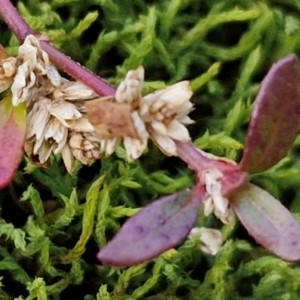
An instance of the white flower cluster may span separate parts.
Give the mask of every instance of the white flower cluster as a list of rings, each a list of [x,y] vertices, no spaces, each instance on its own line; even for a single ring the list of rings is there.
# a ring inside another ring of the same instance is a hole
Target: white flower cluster
[[[209,168],[211,169],[204,170],[199,174],[201,182],[205,183],[206,194],[203,200],[204,210],[204,215],[207,216],[214,212],[216,217],[220,219],[224,224],[231,224],[234,218],[234,214],[229,202],[229,199],[222,195],[222,183],[221,181],[224,176],[221,171],[216,168]],[[210,153],[207,153],[199,149],[196,150],[202,155],[212,160],[223,161],[223,162],[235,165],[236,163],[228,158],[222,157],[218,157]]]
[[[224,224],[231,224],[234,215],[229,203],[229,199],[223,196],[221,192],[222,186],[220,180],[223,176],[223,175],[220,171],[216,169],[206,171],[203,175],[206,188],[206,196],[203,201],[204,207],[204,211],[205,217],[212,213],[214,213],[216,217],[220,219]]]
[[[47,53],[41,49],[37,38],[30,34],[20,47],[17,58],[11,57],[0,60],[0,92],[11,88],[13,106],[21,102],[26,102],[27,112],[27,138],[25,148],[27,155],[35,162],[42,165],[46,164],[51,154],[61,153],[64,162],[68,171],[72,172],[74,160],[77,159],[83,163],[88,164],[101,157],[113,153],[118,145],[123,141],[128,160],[131,161],[137,158],[143,153],[147,146],[148,139],[151,138],[166,155],[176,155],[176,147],[173,139],[184,141],[189,141],[190,137],[185,125],[192,123],[191,119],[187,116],[193,107],[189,100],[192,94],[188,81],[179,82],[167,88],[142,97],[141,93],[144,79],[144,71],[142,67],[135,70],[129,71],[125,79],[119,86],[114,97],[106,97],[100,98],[90,89],[81,83],[70,81],[62,77],[51,63]],[[123,114],[127,121],[122,123],[122,118],[118,119]],[[96,121],[92,117],[92,113],[96,111]],[[97,114],[100,108],[104,114]],[[116,127],[114,122],[119,122],[119,127]]]
[[[117,145],[123,140],[124,146],[126,150],[128,160],[131,161],[139,157],[145,151],[149,137],[166,155],[177,155],[176,146],[173,139],[184,141],[190,141],[189,133],[185,126],[194,122],[187,116],[192,108],[192,104],[189,100],[192,94],[188,81],[183,81],[166,88],[147,95],[143,97],[141,94],[144,78],[144,69],[140,66],[139,68],[128,72],[125,79],[118,87],[114,99],[115,103],[130,105],[129,112],[133,128],[130,134],[125,135],[121,128],[118,134],[107,140],[111,148],[108,152],[112,152]]]
[[[222,234],[219,230],[209,228],[201,227],[195,227],[190,231],[189,236],[190,239],[197,238],[201,241],[200,249],[205,253],[212,255],[216,255],[218,252],[224,241]]]

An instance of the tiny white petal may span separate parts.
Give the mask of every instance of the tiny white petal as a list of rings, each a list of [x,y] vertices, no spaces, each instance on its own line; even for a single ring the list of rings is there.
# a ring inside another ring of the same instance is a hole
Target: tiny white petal
[[[83,141],[83,137],[82,134],[78,133],[77,134],[76,132],[72,134],[69,140],[69,144],[71,148],[79,148],[77,149],[81,148],[81,145]]]
[[[193,105],[190,101],[186,101],[183,105],[178,108],[177,113],[177,118],[180,119],[184,117],[190,113],[193,109]]]
[[[151,126],[156,133],[163,136],[167,136],[168,134],[168,130],[164,123],[156,121],[157,120],[154,120],[151,122]]]
[[[176,120],[174,120],[169,124],[168,129],[168,134],[171,138],[176,139],[182,141],[186,141],[184,142],[190,141],[190,137],[187,128],[178,121]]]
[[[44,142],[41,146],[38,151],[39,160],[42,164],[46,162],[50,156],[51,153],[54,145],[53,144],[53,143]]]
[[[181,123],[185,125],[195,124],[193,123],[195,123],[190,117],[186,116],[185,116],[181,118],[180,119],[177,115],[176,119]]]
[[[54,93],[55,97],[59,98],[59,93],[64,100],[71,100],[73,101],[78,100],[83,101],[81,100],[86,100],[96,98],[97,96],[94,91],[87,87],[83,84],[80,82],[64,81]]]
[[[134,125],[138,135],[143,139],[147,139],[149,136],[144,122],[136,111],[135,111],[131,113],[131,117],[133,121]]]
[[[17,70],[17,59],[13,57],[11,57],[4,59],[0,60],[0,68],[1,72],[0,75],[0,93],[9,88],[13,82],[13,77]]]
[[[61,124],[57,119],[53,118],[48,124],[44,137],[45,140],[52,139],[56,142],[56,147],[54,147],[54,154],[59,154],[62,149],[66,143],[68,134],[68,129]]]
[[[105,156],[108,156],[112,154],[115,150],[115,149],[118,145],[120,141],[120,138],[118,137],[114,137],[113,139],[105,140],[101,140],[100,143],[100,151],[102,154],[103,152]]]
[[[34,155],[38,154],[44,142],[44,137],[39,137],[41,138],[36,138],[36,140],[33,147],[33,153]],[[44,132],[45,131],[41,132],[44,133]],[[44,161],[45,162],[47,159]]]
[[[44,98],[39,101],[34,103],[32,108],[27,117],[28,122],[27,131],[27,138],[29,138],[35,135],[37,139],[40,139],[43,135],[47,123],[48,123],[50,116],[48,109],[50,106],[50,100],[46,98]]]
[[[15,74],[17,65],[17,59],[14,57],[9,57],[5,59],[2,59],[0,63],[2,66],[3,72],[2,76],[9,77],[13,76]]]
[[[169,137],[160,135],[154,132],[155,133],[151,134],[151,137],[163,153],[170,156],[177,156],[177,150],[175,142],[170,138]]]
[[[94,132],[95,130],[93,126],[89,121],[87,118],[83,117],[82,118],[70,120],[66,120],[67,123],[70,130],[84,132]]]
[[[51,118],[47,124],[46,129],[44,135],[43,135],[46,140],[54,137],[58,131],[61,124],[57,119],[53,118],[52,119]]]
[[[67,145],[66,143],[61,152],[63,161],[64,161],[65,166],[68,172],[69,173],[71,174],[73,170],[74,158],[74,157],[70,148],[68,144]]]
[[[48,65],[46,69],[47,75],[47,76],[52,84],[57,87],[61,84],[61,77],[58,71],[54,66],[50,65],[49,66]]]
[[[17,73],[14,78],[14,81],[11,87],[12,95],[12,102],[14,106],[16,106],[20,103],[26,101],[30,96],[30,88],[35,84],[36,78],[35,74],[31,72],[29,74],[28,71],[28,64],[26,61],[25,63],[18,67]]]
[[[204,211],[204,215],[207,216],[211,214],[214,210],[214,205],[212,197],[209,195],[208,195],[203,199]]]
[[[130,70],[127,74],[124,81],[119,85],[116,91],[115,98],[117,102],[121,103],[125,102],[129,103],[135,101],[139,101],[141,97],[141,92],[143,84],[144,76],[144,71],[143,67],[139,67],[138,69],[134,70]]]
[[[54,103],[53,103],[49,109],[49,113],[57,118],[63,125],[67,127],[69,126],[66,120],[78,119],[78,118],[82,117],[82,115],[77,109],[75,105],[66,101],[62,101]]]
[[[126,153],[128,161],[130,162],[140,157],[145,150],[147,146],[147,139],[141,139],[141,140],[128,137],[125,137],[123,143],[124,141],[124,146],[126,150]]]
[[[155,99],[157,101],[170,104],[172,107],[176,107],[178,108],[180,107],[191,98],[192,94],[192,91],[188,81],[181,81],[166,88],[162,90],[159,90],[155,92],[144,97],[144,99],[148,101],[151,100]]]

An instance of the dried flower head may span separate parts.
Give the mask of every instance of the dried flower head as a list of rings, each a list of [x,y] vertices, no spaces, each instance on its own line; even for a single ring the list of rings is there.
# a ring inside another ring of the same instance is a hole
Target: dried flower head
[[[47,165],[51,153],[61,154],[68,171],[72,171],[74,160],[77,159],[84,164],[89,164],[103,156],[111,155],[119,144],[123,142],[129,162],[142,155],[147,147],[148,139],[151,138],[166,155],[176,155],[176,147],[173,139],[184,141],[190,141],[189,134],[185,126],[193,122],[187,115],[192,110],[192,105],[189,101],[192,91],[187,81],[180,82],[160,91],[155,92],[143,97],[142,92],[144,77],[144,71],[142,67],[128,72],[124,80],[117,89],[115,96],[99,97],[90,89],[81,83],[70,81],[62,77],[50,61],[47,53],[40,48],[39,40],[34,35],[28,35],[19,49],[17,58],[4,58],[0,60],[0,89],[4,90],[11,86],[12,98],[13,105],[17,105],[21,102],[25,102],[27,109],[27,138],[25,148],[27,155],[34,161],[41,165]]]
[[[180,82],[164,89],[147,95],[143,97],[141,93],[143,85],[144,75],[144,69],[140,66],[138,69],[129,71],[126,76],[125,80],[119,85],[114,99],[109,99],[111,102],[110,106],[123,107],[122,111],[117,109],[105,109],[106,103],[100,99],[96,102],[91,101],[87,104],[87,108],[89,119],[94,126],[98,135],[102,138],[109,138],[109,133],[115,132],[115,136],[119,136],[119,142],[123,141],[126,151],[128,160],[131,161],[139,157],[146,150],[149,137],[166,155],[177,155],[176,146],[173,139],[184,141],[189,141],[190,137],[188,131],[185,126],[193,122],[187,115],[192,109],[192,105],[189,100],[192,94],[190,86],[187,81]]]
[[[51,153],[57,154],[61,153],[68,172],[72,171],[74,160],[76,158],[85,164],[93,162],[96,159],[100,158],[100,142],[98,137],[95,137],[95,131],[84,112],[84,108],[83,101],[95,98],[97,95],[91,90],[81,83],[77,82],[73,82],[61,77],[56,68],[52,65],[46,52],[41,49],[37,38],[29,34],[19,49],[17,58],[10,58],[12,62],[16,61],[15,68],[10,73],[12,74],[10,82],[12,95],[12,101],[14,105],[25,101],[27,109],[27,138],[25,146],[25,150],[27,154],[32,160],[40,165],[46,165]],[[81,142],[74,142],[74,136],[81,136]],[[0,61],[4,64],[8,59]]]

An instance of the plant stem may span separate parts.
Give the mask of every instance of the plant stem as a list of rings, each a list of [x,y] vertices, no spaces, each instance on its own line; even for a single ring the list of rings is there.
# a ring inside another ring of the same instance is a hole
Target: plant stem
[[[85,68],[78,63],[72,60],[72,59],[56,49],[47,41],[40,41],[41,48],[47,52],[49,56],[52,63],[58,67],[77,80],[81,82],[96,92],[100,96],[109,96],[115,94],[115,88],[110,85],[104,80],[89,70]]]
[[[40,44],[42,49],[47,52],[51,61],[54,65],[62,70],[71,76],[75,79],[80,81],[88,87],[95,91],[99,96],[107,96],[115,94],[115,88],[110,85],[105,81],[67,56],[52,46],[52,44],[41,35],[33,31],[24,20],[20,15],[17,10],[12,4],[9,0],[0,0],[0,15],[4,21],[16,36],[20,42],[23,42],[27,35],[33,34],[40,40]]]

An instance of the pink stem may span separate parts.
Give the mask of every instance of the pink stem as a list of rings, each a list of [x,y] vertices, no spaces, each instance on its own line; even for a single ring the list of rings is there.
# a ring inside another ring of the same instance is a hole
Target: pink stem
[[[192,144],[192,143],[175,140],[175,142],[177,149],[178,156],[185,162],[189,165],[190,168],[196,172],[202,169],[206,169],[210,164],[210,159],[209,159],[205,157],[199,152],[196,149]]]
[[[67,56],[62,53],[55,48],[47,41],[40,39],[41,48],[47,52],[52,63],[75,79],[80,81],[88,87],[95,91],[99,96],[107,96],[115,94],[115,88],[110,85],[105,81]],[[17,37],[21,43],[23,42],[27,35],[32,34],[39,38],[42,36],[34,32],[28,25],[20,15],[16,9],[9,0],[0,0],[0,14],[3,20]]]
[[[81,82],[96,92],[100,96],[107,96],[114,95],[116,90],[104,80],[89,70],[85,68],[78,63],[72,60],[72,59],[56,49],[50,43],[46,41],[40,41],[40,44],[43,50],[47,52],[50,58],[52,63],[58,67],[77,80]]]

